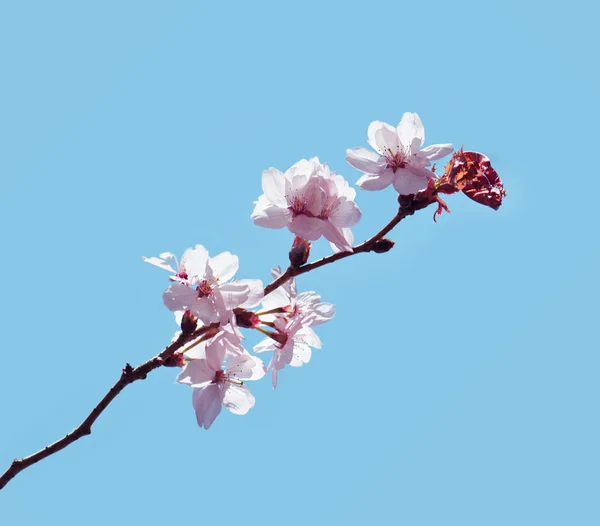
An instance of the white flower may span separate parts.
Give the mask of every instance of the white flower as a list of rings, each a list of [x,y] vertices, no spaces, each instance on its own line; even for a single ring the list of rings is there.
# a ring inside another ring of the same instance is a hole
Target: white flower
[[[274,167],[264,171],[262,177],[262,186],[264,194],[259,197],[251,217],[257,225],[269,228],[282,228],[287,226],[291,232],[302,239],[315,240],[323,236],[336,246],[339,250],[347,251],[352,249],[352,236],[350,230],[360,219],[361,213],[354,200],[356,193],[342,176],[333,173],[315,157],[309,160],[303,159],[295,164],[283,174]]]
[[[259,353],[267,351],[273,351],[273,356],[266,371],[272,371],[272,382],[273,388],[276,388],[278,377],[278,372],[287,365],[298,367],[310,361],[312,352],[310,347],[321,348],[321,341],[312,329],[308,326],[304,325],[301,317],[296,316],[288,320],[281,318],[277,318],[274,323],[276,331],[262,341],[254,347],[254,352]]]
[[[257,305],[262,298],[263,288],[261,280],[245,280],[231,281],[239,266],[239,259],[227,251],[211,258],[203,245],[197,245],[192,249],[186,250],[180,264],[176,264],[177,270],[168,263],[168,259],[177,259],[170,253],[162,253],[159,258],[142,258],[147,262],[164,269],[175,275],[170,278],[175,282],[163,293],[163,302],[168,309],[175,312],[188,310],[204,323],[219,321],[224,324],[229,322],[232,316],[231,311],[237,307],[249,308]]]
[[[193,405],[199,426],[209,429],[215,419],[221,411],[222,405],[234,414],[245,415],[255,404],[255,398],[246,386],[244,382],[248,380],[257,380],[263,377],[265,373],[263,362],[244,351],[238,354],[229,354],[228,343],[225,338],[215,337],[210,343],[202,342],[191,350],[185,353],[185,358],[189,360],[177,378],[178,383],[189,385],[194,388],[192,396]],[[227,362],[223,370],[223,361]]]
[[[324,323],[332,318],[335,313],[335,305],[321,301],[320,295],[313,291],[309,291],[298,294],[296,286],[295,278],[291,278],[279,287],[262,299],[262,312],[275,312],[270,318],[268,314],[266,316],[259,313],[261,320],[270,321],[276,317],[286,317],[289,319],[296,317],[300,318],[304,326],[314,326]],[[273,279],[276,279],[282,275],[281,268],[273,268],[271,272]],[[281,310],[285,311],[282,313],[276,313]]]
[[[203,275],[206,267],[206,261],[208,254],[203,246],[197,245],[196,247],[188,249],[184,252],[180,262],[177,261],[177,257],[172,253],[168,252],[161,253],[158,257],[142,257],[143,261],[168,271],[174,275],[170,277],[171,281],[185,282],[189,282],[189,276]],[[174,262],[174,265],[169,262],[170,261]]]
[[[438,177],[428,167],[431,161],[439,159],[453,152],[452,144],[440,144],[432,145],[420,150],[424,142],[424,128],[419,116],[415,113],[406,112],[396,128],[386,123],[378,121],[373,121],[368,128],[368,143],[376,152],[361,147],[348,149],[346,159],[355,168],[365,173],[357,182],[358,186],[366,190],[380,190],[392,184],[401,195],[413,194],[425,189],[429,179]]]

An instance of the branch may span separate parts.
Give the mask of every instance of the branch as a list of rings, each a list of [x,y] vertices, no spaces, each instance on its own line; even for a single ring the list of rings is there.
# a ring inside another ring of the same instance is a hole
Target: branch
[[[282,275],[265,287],[264,292],[265,296],[279,287],[293,277],[309,272],[315,269],[359,253],[374,251],[378,242],[404,219],[408,216],[412,215],[418,210],[426,207],[435,202],[435,197],[426,196],[424,200],[414,200],[407,206],[400,206],[396,215],[391,221],[376,234],[366,241],[353,247],[353,251],[339,252],[310,263],[298,267],[290,265]]]
[[[80,425],[71,432],[52,444],[27,457],[20,459],[15,459],[5,473],[0,476],[0,490],[4,488],[9,481],[26,468],[63,449],[84,436],[91,434],[93,425],[97,419],[108,406],[126,386],[136,381],[145,379],[148,373],[162,366],[166,360],[185,345],[206,333],[209,329],[217,327],[217,323],[197,329],[190,333],[181,333],[179,337],[159,354],[134,369],[129,363],[124,368],[119,379]]]
[[[142,364],[134,368],[130,364],[126,364],[119,379],[80,425],[71,432],[52,444],[27,457],[13,460],[10,466],[0,478],[0,490],[21,471],[65,448],[82,437],[91,434],[93,425],[97,419],[126,386],[136,381],[145,379],[148,373],[164,365],[165,361],[185,345],[203,335],[211,329],[219,327],[217,323],[199,328],[191,332],[183,331],[178,338],[159,354]],[[352,252],[339,252],[300,267],[290,266],[281,276],[264,288],[264,295],[268,294],[293,277],[297,276],[355,254],[364,252],[377,251],[378,242],[406,217],[415,213],[415,211],[428,206],[436,201],[435,196],[426,195],[424,198],[414,199],[406,203],[402,203],[395,217],[383,228],[368,240],[354,247]]]

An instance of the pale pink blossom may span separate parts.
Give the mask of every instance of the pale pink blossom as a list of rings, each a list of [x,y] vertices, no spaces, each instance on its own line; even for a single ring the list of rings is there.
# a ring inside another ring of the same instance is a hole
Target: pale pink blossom
[[[277,317],[286,317],[289,319],[296,317],[300,318],[304,326],[314,326],[324,323],[332,318],[335,313],[335,305],[321,301],[321,296],[313,291],[309,291],[298,294],[295,279],[296,278],[292,278],[266,296],[262,300],[262,311],[274,311],[286,309],[283,313],[273,314],[271,317],[262,315],[261,320],[269,321]],[[282,273],[281,268],[273,268],[271,272],[273,279],[280,277]]]
[[[356,192],[341,175],[332,173],[326,164],[321,164],[317,157],[307,160],[303,159],[295,164],[284,173],[274,168],[266,169],[262,175],[262,186],[264,194],[259,197],[251,217],[257,225],[269,228],[282,228],[287,226],[291,232],[302,239],[315,240],[323,236],[342,251],[352,250],[352,242],[350,228],[360,220],[361,212],[354,201]]]
[[[174,275],[170,277],[171,281],[184,282],[188,282],[191,276],[204,275],[208,257],[208,253],[202,245],[196,245],[196,247],[187,249],[179,262],[174,254],[169,252],[162,253],[157,257],[142,257],[143,261],[168,271]]]
[[[357,182],[358,186],[366,190],[380,190],[392,184],[401,195],[413,194],[425,189],[429,179],[439,178],[429,167],[431,162],[451,153],[453,149],[452,144],[436,144],[420,149],[424,142],[424,128],[419,116],[415,113],[406,112],[396,128],[386,123],[378,121],[373,121],[368,128],[368,143],[375,151],[360,147],[348,149],[346,159],[355,168],[365,173]]]
[[[321,341],[312,329],[304,324],[302,317],[296,316],[290,319],[277,318],[274,323],[276,331],[262,341],[254,347],[254,352],[259,353],[273,350],[273,355],[266,372],[271,371],[273,388],[276,388],[279,371],[287,365],[298,367],[310,361],[312,352],[311,347],[321,349]]]
[[[245,352],[230,354],[226,338],[216,337],[209,342],[202,342],[185,353],[185,357],[188,361],[177,378],[178,382],[193,387],[192,399],[197,421],[199,426],[209,429],[223,406],[234,414],[245,415],[255,404],[255,398],[244,383],[249,380],[258,380],[264,376],[265,370],[263,362],[259,359]]]
[[[179,265],[172,253],[162,253],[159,258],[142,258],[147,262],[171,272],[173,275],[170,279],[175,282],[163,293],[163,301],[169,310],[175,312],[188,310],[204,323],[219,321],[224,324],[230,322],[232,310],[237,307],[249,308],[257,305],[262,298],[263,286],[260,280],[232,280],[239,266],[238,258],[227,251],[210,258],[208,252],[202,245],[197,245],[192,249],[186,250]],[[175,268],[170,264],[169,260],[175,260]]]

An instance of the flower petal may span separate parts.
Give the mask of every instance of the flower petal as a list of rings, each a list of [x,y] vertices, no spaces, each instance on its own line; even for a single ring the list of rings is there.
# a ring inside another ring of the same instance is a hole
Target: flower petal
[[[264,194],[269,201],[271,203],[279,207],[287,207],[287,202],[285,198],[285,179],[283,173],[274,168],[270,168],[262,172],[262,187]]]
[[[388,124],[380,121],[374,121],[369,125],[368,132],[368,142],[371,147],[378,152],[383,155],[390,153],[397,153],[400,147],[400,143],[395,128]]]
[[[199,426],[208,430],[221,411],[223,400],[221,390],[217,384],[210,384],[201,388],[194,388],[192,396],[192,400],[197,420]]]
[[[335,245],[340,251],[352,251],[352,245],[348,238],[348,233],[352,232],[348,229],[342,229],[332,224],[331,222],[327,221],[323,230],[323,234],[325,238]]]
[[[225,308],[230,311],[248,301],[250,293],[249,286],[238,281],[230,283],[227,283],[219,288],[221,294],[224,302]]]
[[[315,306],[314,310],[317,315],[311,325],[317,325],[325,322],[332,318],[335,314],[336,310],[336,306],[330,303],[323,302]]]
[[[322,346],[321,340],[319,339],[314,330],[307,326],[306,326],[298,331],[297,336],[299,341],[317,349],[320,349]]]
[[[195,339],[191,341],[186,345],[189,350],[183,349],[186,359],[194,360],[201,359],[206,359],[206,349],[208,342],[204,341],[195,344],[193,343],[200,339],[205,335],[202,335]]]
[[[218,279],[222,283],[226,282],[234,276],[239,267],[239,258],[227,251],[219,254],[209,259],[209,265],[213,273],[214,277]]]
[[[152,257],[148,258],[143,255],[142,260],[145,262],[158,267],[172,273],[178,272],[168,263],[164,260],[160,258],[156,257]]]
[[[272,338],[268,337],[267,337],[253,347],[253,351],[256,353],[260,353],[262,352],[274,350],[276,347],[275,342]]]
[[[243,308],[251,308],[256,306],[260,303],[263,298],[264,293],[264,289],[263,284],[261,280],[253,279],[242,279],[237,281],[238,284],[246,286],[248,289],[248,297],[242,304],[238,305]]]
[[[251,216],[251,218],[257,226],[276,229],[285,227],[291,219],[291,211],[286,207],[281,207],[270,204],[265,196],[261,195],[258,201],[255,202],[256,206]]]
[[[432,161],[437,160],[453,152],[453,148],[452,144],[434,144],[436,145],[431,145],[415,153],[417,157],[427,159],[428,161]]]
[[[302,159],[295,163],[286,173],[295,174],[302,174],[306,177],[305,179],[315,173],[320,164],[318,157],[314,157],[310,159]]]
[[[222,369],[222,365],[225,359],[227,348],[226,350],[226,345],[222,337],[216,337],[210,344],[206,346],[206,359],[209,367],[214,371],[220,370]]]
[[[248,353],[243,353],[230,358],[227,364],[226,372],[242,380],[260,380],[265,374],[265,368],[264,363],[260,359],[253,356]]]
[[[172,283],[163,294],[163,302],[168,309],[172,311],[185,311],[196,305],[198,297],[198,293],[190,287],[181,283]]]
[[[347,149],[346,152],[346,159],[349,164],[360,171],[367,173],[376,174],[385,168],[386,162],[384,158],[376,152],[362,147]]]
[[[226,351],[226,357],[230,358],[242,354],[247,354],[247,352],[241,343],[242,336],[235,326],[231,324],[220,327],[222,332],[218,337],[221,340]]]
[[[290,231],[303,239],[312,240],[317,240],[322,234],[326,222],[319,218],[313,218],[303,215],[297,215],[291,222],[288,227]]]
[[[428,184],[428,178],[423,175],[416,174],[408,169],[399,168],[395,175],[394,184],[394,188],[398,191],[400,195],[405,195],[414,194],[426,188]]]
[[[207,297],[197,298],[193,304],[188,309],[205,324],[211,323],[218,320],[216,304]]]
[[[356,185],[362,189],[372,191],[376,190],[380,190],[390,185],[394,180],[394,174],[391,169],[387,169],[379,174],[365,174],[357,181]]]
[[[250,391],[245,385],[241,385],[228,383],[224,391],[223,404],[228,410],[234,414],[241,415],[247,414],[250,409],[255,406],[255,398]]]
[[[192,249],[187,249],[182,257],[180,265],[182,270],[186,271],[190,280],[194,277],[197,277],[199,281],[204,277],[206,270],[206,266],[209,259],[209,254],[205,247],[201,245],[197,245]]]
[[[271,310],[289,305],[291,304],[290,296],[283,286],[280,286],[262,299],[262,310],[266,311]]]
[[[312,352],[309,346],[301,342],[297,342],[294,346],[294,350],[292,359],[289,365],[293,367],[299,367],[305,363],[309,362],[311,358]]]
[[[200,359],[194,359],[188,362],[177,377],[177,382],[197,388],[202,387],[211,382],[212,382],[215,376],[215,370],[209,364],[207,359],[202,358]]]
[[[420,118],[417,113],[406,112],[403,115],[401,120],[396,129],[397,134],[402,144],[406,148],[410,148],[413,153],[417,151],[421,147],[424,142],[424,128]]]
[[[289,364],[293,356],[294,340],[290,338],[283,347],[277,350],[274,354],[271,364],[272,367],[279,370],[285,367],[285,365]]]
[[[360,210],[354,201],[347,200],[343,198],[340,201],[334,212],[329,216],[329,220],[337,227],[350,227],[355,225],[360,220],[362,215]]]

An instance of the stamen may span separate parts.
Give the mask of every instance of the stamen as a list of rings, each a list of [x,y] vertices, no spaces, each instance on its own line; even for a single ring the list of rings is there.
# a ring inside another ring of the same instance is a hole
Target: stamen
[[[198,293],[198,298],[201,298],[211,296],[213,292],[211,284],[206,280],[202,280],[198,285],[196,289]]]
[[[404,151],[393,152],[389,147],[386,153],[382,154],[386,160],[388,168],[390,168],[393,170],[394,174],[398,168],[405,168],[407,164],[408,152]]]

